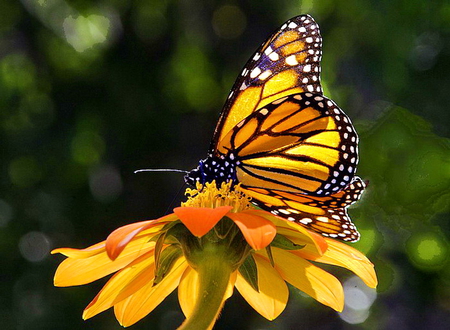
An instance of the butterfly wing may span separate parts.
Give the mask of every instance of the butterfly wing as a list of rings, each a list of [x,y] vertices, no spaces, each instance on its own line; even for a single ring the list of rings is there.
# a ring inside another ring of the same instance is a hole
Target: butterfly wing
[[[300,15],[286,22],[257,50],[245,66],[241,74],[236,81],[228,97],[221,114],[211,143],[210,154],[216,154],[218,143],[241,121],[255,111],[276,100],[288,95],[307,91],[322,94],[322,89],[320,83],[320,63],[322,52],[322,40],[318,26],[312,17],[308,15]]]
[[[231,151],[239,161],[237,168],[237,179],[243,186],[251,188],[260,188],[300,194],[319,196],[326,196],[340,191],[349,184],[354,175],[358,159],[357,150],[358,138],[350,120],[334,102],[321,95],[309,93],[299,93],[275,101],[254,112],[235,126],[219,143],[217,151],[221,154],[227,154]]]
[[[302,15],[287,21],[259,48],[248,62],[232,88],[215,130],[208,157],[224,163],[219,172],[229,166],[228,160],[235,162],[236,172],[232,175],[247,195],[252,197],[252,202],[258,206],[288,220],[296,222],[329,237],[350,241],[358,241],[359,234],[347,214],[347,207],[359,199],[365,187],[360,178],[354,176],[358,159],[357,150],[358,138],[350,120],[334,102],[323,96],[320,81],[320,67],[322,40],[318,26],[310,15]]]
[[[358,159],[357,149],[358,137],[350,120],[334,102],[322,95],[307,92],[290,95],[266,105],[255,111],[235,126],[219,143],[217,151],[221,154],[233,154],[233,158],[238,159],[236,174],[244,193],[251,197],[254,204],[288,220],[296,222],[330,237],[351,241],[358,241],[359,234],[347,214],[346,208],[360,198],[365,186],[361,179],[354,176]]]
[[[265,189],[253,188],[243,188],[243,192],[247,195],[252,197],[252,202],[261,208],[286,219],[303,225],[308,228],[318,232],[325,236],[341,239],[345,241],[355,242],[359,240],[360,235],[347,214],[347,207],[359,200],[366,186],[364,182],[358,177],[354,177],[351,183],[344,189],[337,193],[324,197],[311,196],[300,194],[295,194]]]

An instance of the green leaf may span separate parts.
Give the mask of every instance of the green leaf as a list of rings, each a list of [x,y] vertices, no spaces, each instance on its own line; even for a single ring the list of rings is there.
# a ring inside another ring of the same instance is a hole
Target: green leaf
[[[170,245],[164,249],[161,253],[157,264],[156,265],[155,276],[154,280],[153,285],[154,286],[161,282],[164,278],[171,270],[174,264],[182,255],[182,251],[179,246],[174,245]]]
[[[301,245],[293,243],[293,242],[284,236],[283,235],[277,234],[271,244],[272,247],[276,247],[285,250],[297,250],[301,249],[305,247],[305,245]]]
[[[253,289],[259,292],[257,267],[252,255],[249,255],[245,260],[239,268],[239,272],[243,277],[250,285]]]

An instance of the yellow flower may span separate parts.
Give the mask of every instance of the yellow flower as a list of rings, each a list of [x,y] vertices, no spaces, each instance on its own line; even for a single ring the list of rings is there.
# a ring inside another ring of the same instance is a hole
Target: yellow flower
[[[378,284],[372,263],[360,252],[345,244],[309,231],[300,225],[279,218],[267,212],[252,208],[247,197],[240,193],[239,187],[230,188],[230,184],[223,184],[218,190],[214,182],[197,189],[188,189],[189,200],[180,207],[174,209],[174,213],[155,220],[138,222],[119,228],[109,235],[105,241],[82,250],[66,248],[55,249],[52,253],[60,253],[68,257],[59,266],[56,272],[54,282],[56,286],[71,286],[89,283],[110,274],[115,273],[84,311],[83,318],[87,319],[111,307],[121,325],[130,326],[147,315],[178,287],[178,297],[183,312],[187,318],[179,329],[211,329],[224,303],[232,294],[235,287],[252,307],[267,319],[273,320],[281,313],[287,304],[289,291],[286,282],[291,284],[320,302],[338,311],[342,311],[344,303],[343,287],[336,278],[315,264],[322,263],[344,267],[354,272],[371,288]]]

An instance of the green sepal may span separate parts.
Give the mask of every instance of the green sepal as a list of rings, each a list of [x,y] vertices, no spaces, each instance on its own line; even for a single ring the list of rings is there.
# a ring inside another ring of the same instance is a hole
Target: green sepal
[[[229,218],[225,216],[216,224],[213,229],[216,236],[220,239],[225,239],[235,228],[234,222]]]
[[[171,270],[174,264],[182,255],[182,251],[179,246],[173,245],[168,246],[160,253],[160,257],[158,259],[158,263],[156,263],[155,275],[153,285],[154,286],[161,282],[165,277]]]
[[[275,262],[274,261],[272,252],[271,247],[271,245],[268,245],[266,248],[266,252],[268,256],[270,262],[273,268],[275,266]]]
[[[252,288],[258,292],[259,292],[258,279],[258,275],[256,263],[252,255],[249,255],[244,261],[240,267],[239,266],[239,271],[240,273],[246,281]]]
[[[157,268],[160,262],[160,257],[161,253],[164,243],[166,236],[166,232],[164,232],[157,236],[155,246],[155,250],[154,254],[155,262]]]
[[[187,235],[192,235],[189,231],[181,222],[177,222],[176,224],[172,226],[167,230],[166,235],[165,243],[168,244],[180,244],[183,239],[183,237]]]
[[[161,228],[160,232],[166,232],[168,231],[175,226],[181,223],[181,221],[179,220],[175,220],[177,221],[173,221],[168,223]]]
[[[277,233],[274,239],[271,243],[271,247],[276,247],[285,250],[297,250],[301,249],[305,247],[305,245],[296,244],[284,236]]]

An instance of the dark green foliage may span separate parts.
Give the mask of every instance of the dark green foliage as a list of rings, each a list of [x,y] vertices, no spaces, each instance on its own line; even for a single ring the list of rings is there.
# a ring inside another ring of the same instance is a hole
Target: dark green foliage
[[[0,271],[0,322],[5,329],[121,329],[110,311],[86,322],[81,320],[82,311],[105,281],[78,288],[53,288],[51,279],[61,257],[48,255],[51,249],[62,246],[82,248],[104,240],[112,230],[127,223],[160,217],[184,199],[177,192],[183,184],[182,176],[175,173],[132,173],[139,168],[177,168],[189,170],[205,155],[220,109],[235,78],[251,54],[267,36],[287,19],[302,13],[310,13],[321,27],[324,45],[322,76],[325,94],[334,99],[351,118],[360,134],[360,164],[358,175],[371,182],[363,199],[349,211],[363,237],[355,247],[364,251],[375,264],[380,280],[380,292],[362,328],[443,329],[449,324],[449,302],[450,124],[449,98],[450,84],[450,6],[447,1],[398,0],[306,1],[247,1],[235,2],[239,7],[223,8],[223,1],[169,1],[151,0],[94,2],[80,0],[18,1],[2,1],[0,20],[0,149],[1,156],[0,235],[1,266]],[[231,324],[239,324],[239,329],[340,329],[348,327],[347,323],[325,307],[292,291],[289,306],[278,319],[270,323],[252,311],[240,297],[233,297],[226,306],[216,328],[229,329]],[[180,311],[174,295],[132,329],[172,329],[169,320]],[[344,282],[350,273],[338,274]]]

